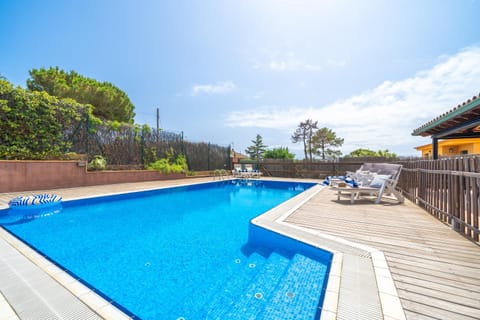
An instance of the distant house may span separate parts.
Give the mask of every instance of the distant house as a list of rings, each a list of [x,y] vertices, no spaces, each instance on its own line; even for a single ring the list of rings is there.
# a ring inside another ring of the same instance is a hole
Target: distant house
[[[464,102],[451,110],[440,115],[411,132],[413,136],[431,137],[432,144],[416,147],[417,150],[422,151],[422,156],[426,156],[431,158],[436,159],[440,156],[452,156],[462,154],[480,154],[480,94]]]
[[[446,157],[467,154],[480,154],[480,138],[465,138],[463,139],[456,139],[442,140],[438,142],[438,156]],[[424,145],[415,147],[415,149],[421,152],[421,156],[425,158],[431,158],[432,156],[433,148],[432,144],[428,144]]]
[[[230,158],[232,163],[240,163],[240,160],[242,159],[246,159],[249,157],[245,155],[238,152],[236,152],[233,148],[231,149]]]

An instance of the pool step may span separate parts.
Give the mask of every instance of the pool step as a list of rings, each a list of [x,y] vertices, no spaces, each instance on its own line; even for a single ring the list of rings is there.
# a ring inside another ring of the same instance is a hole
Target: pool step
[[[270,273],[276,272],[275,268],[279,270],[279,266],[284,265],[281,269],[282,274],[289,262],[289,259],[273,251],[267,259],[263,257],[263,262],[259,264],[255,264],[250,258],[248,266],[249,270],[249,280],[239,274],[234,274],[230,280],[225,285],[223,290],[219,290],[217,296],[212,298],[211,303],[207,303],[204,308],[199,319],[224,319],[228,318],[224,314],[232,309],[245,291],[260,274],[270,271]]]
[[[274,296],[267,302],[263,311],[255,315],[255,319],[317,319],[319,313],[318,306],[319,300],[323,293],[322,289],[327,278],[326,272],[327,266],[317,261],[304,256],[297,254],[282,278],[277,284]]]
[[[256,319],[256,314],[264,308],[266,302],[273,294],[276,285],[278,281],[283,275],[290,264],[291,260],[283,255],[276,253],[272,253],[268,259],[268,263],[263,266],[261,270],[257,270],[257,274],[250,282],[244,290],[239,290],[235,302],[230,309],[226,309],[224,314],[222,314],[222,319]]]
[[[196,291],[192,293],[190,301],[179,301],[175,307],[172,308],[175,310],[182,310],[181,314],[171,313],[180,319],[204,319],[197,316],[200,314],[205,314],[205,306],[218,299],[218,296],[227,295],[236,288],[243,283],[248,283],[251,278],[255,276],[255,269],[249,267],[249,265],[254,264],[260,267],[267,262],[265,257],[257,253],[253,253],[247,258],[232,259],[229,266],[223,266],[223,268],[228,268],[229,278],[228,282],[219,282],[215,283],[203,292]],[[179,302],[182,306],[178,306]]]
[[[244,292],[240,292],[236,297],[236,302],[228,309],[213,319],[235,319],[239,320],[250,319],[263,319],[267,320],[274,319],[318,319],[318,305],[321,295],[327,267],[323,264],[300,254],[296,254],[289,260],[282,260],[276,261],[277,257],[272,255],[272,259],[264,268],[273,267],[273,272],[263,270],[253,279]],[[254,295],[261,292],[262,296]]]

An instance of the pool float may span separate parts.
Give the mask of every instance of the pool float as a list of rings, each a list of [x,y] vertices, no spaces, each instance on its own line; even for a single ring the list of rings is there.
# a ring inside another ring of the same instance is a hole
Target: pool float
[[[33,195],[16,197],[9,201],[9,209],[5,210],[0,210],[0,225],[4,226],[25,223],[38,218],[47,217],[57,213],[61,212],[62,208],[61,201],[62,201],[62,197],[55,194],[37,194]]]
[[[58,195],[54,194],[34,194],[36,195],[24,196],[20,196],[13,199],[9,201],[9,205],[10,209],[32,209],[42,207],[46,207],[61,204],[62,197]]]

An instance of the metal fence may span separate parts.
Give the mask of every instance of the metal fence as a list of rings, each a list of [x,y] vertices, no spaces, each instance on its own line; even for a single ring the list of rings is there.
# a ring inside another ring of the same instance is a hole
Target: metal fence
[[[65,139],[71,141],[71,152],[84,155],[89,160],[99,154],[107,160],[107,169],[142,169],[159,159],[164,158],[169,154],[177,155],[185,154],[189,170],[196,171],[219,169],[230,169],[230,146],[222,146],[209,143],[185,141],[182,132],[178,133],[130,125],[120,125],[115,127],[105,124],[98,124],[92,125],[87,117],[78,122],[73,130],[65,131]]]
[[[200,171],[220,169],[231,170],[230,156],[231,146],[226,147],[204,142],[194,142],[184,141],[184,147],[185,153],[190,170],[196,171]]]

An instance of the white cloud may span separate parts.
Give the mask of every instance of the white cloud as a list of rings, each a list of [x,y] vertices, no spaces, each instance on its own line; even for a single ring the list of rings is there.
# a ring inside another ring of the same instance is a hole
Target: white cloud
[[[257,92],[251,95],[245,97],[246,102],[247,101],[258,100],[263,98],[265,93],[262,91],[258,91],[260,92]]]
[[[192,88],[190,93],[194,96],[201,94],[226,94],[236,90],[237,86],[232,82],[230,81],[227,81],[223,82],[218,82],[214,84],[195,84]]]
[[[285,61],[270,61],[270,63],[268,65],[269,69],[273,70],[274,71],[286,71],[289,67],[293,67],[291,65],[291,62],[290,64]]]
[[[375,88],[352,97],[324,106],[265,106],[248,110],[232,112],[226,118],[227,124],[232,127],[250,127],[280,129],[290,132],[302,121],[308,118],[319,120],[319,125],[331,128],[341,137],[345,138],[344,153],[360,147],[375,149],[388,149],[397,153],[407,155],[417,154],[413,147],[423,144],[431,143],[429,138],[412,137],[411,132],[426,122],[447,111],[467,99],[479,94],[480,88],[480,47],[469,47],[449,57],[443,57],[432,69],[420,71],[412,77],[396,82],[386,81]]]
[[[255,63],[253,67],[255,69],[280,72],[291,71],[320,71],[323,69],[323,65],[306,62],[296,56],[294,52],[280,53],[271,53],[267,52],[267,61],[259,62]]]
[[[327,65],[331,67],[342,68],[346,66],[347,64],[346,60],[339,59],[335,59],[329,58],[331,59],[327,59]]]

